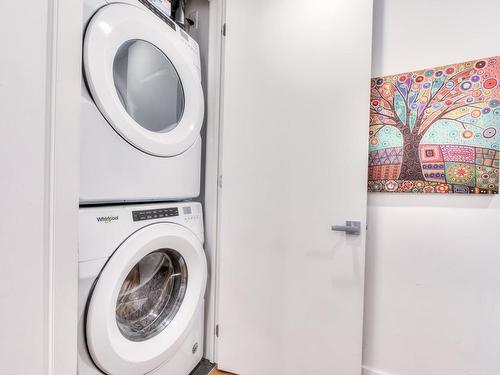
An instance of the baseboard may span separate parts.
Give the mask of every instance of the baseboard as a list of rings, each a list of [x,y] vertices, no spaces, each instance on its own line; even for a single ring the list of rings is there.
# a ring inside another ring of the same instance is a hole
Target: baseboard
[[[389,373],[374,369],[369,367],[363,366],[362,369],[362,375],[394,375]]]

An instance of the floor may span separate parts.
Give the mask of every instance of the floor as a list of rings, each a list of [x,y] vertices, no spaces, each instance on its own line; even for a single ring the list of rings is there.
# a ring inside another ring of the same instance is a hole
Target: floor
[[[213,370],[208,374],[211,375],[232,375],[232,374],[225,372],[215,369]]]

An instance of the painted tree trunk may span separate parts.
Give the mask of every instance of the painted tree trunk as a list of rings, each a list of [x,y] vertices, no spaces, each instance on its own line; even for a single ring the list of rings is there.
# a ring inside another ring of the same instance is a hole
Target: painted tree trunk
[[[424,181],[425,179],[423,175],[422,170],[419,153],[419,147],[422,136],[411,132],[409,128],[408,130],[402,132],[404,142],[403,149],[403,155],[400,174],[399,179],[404,180],[420,180]]]

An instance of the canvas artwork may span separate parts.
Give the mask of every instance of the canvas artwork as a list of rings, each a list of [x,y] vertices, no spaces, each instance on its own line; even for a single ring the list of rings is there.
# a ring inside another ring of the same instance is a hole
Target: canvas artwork
[[[500,74],[500,56],[401,74],[371,79],[371,92],[369,140],[369,161],[368,192],[454,193],[477,194],[498,194],[499,188]]]

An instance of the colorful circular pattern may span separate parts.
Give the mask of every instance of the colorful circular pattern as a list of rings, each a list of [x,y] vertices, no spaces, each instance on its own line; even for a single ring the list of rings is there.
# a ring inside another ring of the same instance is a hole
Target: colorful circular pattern
[[[483,131],[483,136],[488,139],[493,138],[496,134],[497,132],[495,128],[493,127],[489,127]]]
[[[402,183],[402,187],[406,190],[409,190],[413,188],[414,184],[412,181],[405,181]]]
[[[445,71],[447,75],[453,74],[455,71],[456,70],[452,67],[449,68],[445,70],[447,71]]]
[[[425,183],[422,181],[415,181],[414,186],[416,187],[414,188],[421,189],[425,186]]]
[[[481,69],[485,67],[486,66],[486,62],[484,61],[480,61],[478,62],[477,62],[475,66],[477,69]]]
[[[482,112],[480,111],[482,110],[477,109],[475,110],[473,110],[471,114],[471,115],[473,118],[477,118],[480,117]]]
[[[499,104],[500,104],[498,100],[493,100],[491,101],[490,101],[489,105],[491,108],[495,108],[499,106]]]
[[[475,75],[471,77],[471,81],[475,83],[480,81],[480,77],[477,75]]]
[[[484,88],[489,90],[495,88],[497,86],[498,82],[495,78],[490,78],[485,81],[483,85]]]
[[[466,81],[461,84],[461,89],[465,91],[470,90],[472,87],[472,83],[470,81]]]
[[[475,171],[469,164],[458,163],[454,163],[447,168],[446,173],[447,177],[447,181],[457,184],[464,184],[470,181],[474,177]]]
[[[392,180],[386,182],[385,187],[386,191],[392,192],[397,190],[398,186],[398,183],[396,181]]]
[[[447,193],[451,190],[450,189],[448,184],[439,184],[435,187],[435,191],[438,193]]]
[[[472,138],[474,135],[474,133],[473,132],[469,130],[466,130],[462,132],[462,134],[463,138],[468,139]]]

